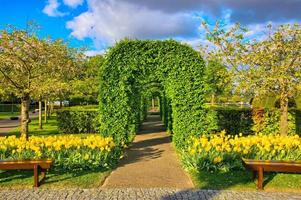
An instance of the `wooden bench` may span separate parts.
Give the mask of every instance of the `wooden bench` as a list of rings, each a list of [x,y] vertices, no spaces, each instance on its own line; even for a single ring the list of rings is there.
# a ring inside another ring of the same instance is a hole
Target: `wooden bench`
[[[15,160],[11,160],[13,161],[0,161],[0,169],[3,170],[12,170],[25,169],[23,170],[33,169],[34,173],[34,187],[39,187],[40,184],[45,180],[46,176],[46,172],[51,166],[53,162],[52,160],[19,160],[21,161]],[[41,171],[42,178],[43,179],[39,180],[39,175]]]
[[[282,172],[297,173],[301,173],[301,161],[283,161],[263,160],[258,160],[242,159],[243,164],[245,167],[253,172],[253,181],[256,177],[256,175],[258,175],[257,188],[261,190],[263,189],[263,180],[264,172]]]

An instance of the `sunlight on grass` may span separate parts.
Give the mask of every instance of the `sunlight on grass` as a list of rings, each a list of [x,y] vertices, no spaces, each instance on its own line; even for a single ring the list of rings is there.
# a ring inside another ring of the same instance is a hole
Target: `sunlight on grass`
[[[226,189],[249,190],[256,190],[256,186],[257,180],[255,181],[252,180],[252,174],[248,171],[242,171],[223,173],[213,173],[201,171],[202,172],[190,172],[196,188],[205,189]],[[296,174],[274,173],[264,173],[264,191],[301,191],[301,174]]]
[[[102,186],[103,182],[110,172],[109,170],[87,171],[72,172],[62,171],[58,171],[54,172],[50,170],[46,175],[46,179],[44,183],[39,188],[96,188]],[[23,170],[19,171],[15,170],[13,171],[0,171],[0,188],[18,188],[22,189],[27,188],[33,188],[33,171],[25,171]]]

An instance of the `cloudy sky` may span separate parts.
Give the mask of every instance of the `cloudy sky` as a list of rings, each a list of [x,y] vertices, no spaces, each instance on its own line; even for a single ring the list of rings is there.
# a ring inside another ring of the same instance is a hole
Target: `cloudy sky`
[[[213,24],[217,20],[222,20],[228,24],[239,22],[250,29],[249,35],[256,35],[264,30],[264,28],[268,23],[279,24],[284,23],[301,22],[301,0],[28,0],[24,1],[16,0],[0,0],[0,29],[4,28],[6,24],[12,24],[18,27],[25,28],[27,20],[35,20],[42,28],[39,33],[41,37],[50,36],[54,38],[63,38],[71,43],[71,45],[76,47],[85,46],[89,48],[87,54],[91,55],[97,53],[102,52],[117,41],[125,37],[140,39],[162,39],[171,38],[191,44],[195,49],[202,42],[204,42],[204,31],[200,25],[203,19]]]

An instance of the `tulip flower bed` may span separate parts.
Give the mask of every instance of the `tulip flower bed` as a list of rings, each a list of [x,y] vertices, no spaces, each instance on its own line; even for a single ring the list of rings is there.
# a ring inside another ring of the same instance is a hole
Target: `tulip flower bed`
[[[59,135],[57,136],[31,136],[27,141],[24,137],[17,138],[16,136],[2,137],[0,139],[0,159],[3,160],[37,159],[49,158],[54,160],[54,168],[61,170],[90,170],[103,168],[108,169],[112,167],[118,160],[121,154],[121,149],[115,145],[113,139],[110,137],[105,138],[99,135],[77,136],[79,135]]]
[[[198,138],[191,138],[187,152],[182,153],[183,162],[187,169],[207,171],[214,171],[227,172],[237,170],[243,170],[241,159],[242,157],[246,158],[262,160],[287,160],[292,161],[301,160],[301,139],[298,135],[293,136],[265,135],[257,134],[259,135],[240,136],[242,135],[236,136],[226,135],[223,130],[221,133],[209,136],[202,136]]]

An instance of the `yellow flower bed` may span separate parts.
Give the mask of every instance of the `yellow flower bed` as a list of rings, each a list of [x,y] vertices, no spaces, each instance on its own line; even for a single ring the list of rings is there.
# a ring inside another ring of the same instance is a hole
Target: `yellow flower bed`
[[[209,170],[223,170],[227,171],[236,168],[242,168],[241,161],[242,157],[254,159],[271,160],[301,160],[301,139],[298,135],[292,136],[268,135],[250,135],[245,137],[241,135],[237,136],[226,135],[224,130],[221,133],[209,136],[202,136],[198,138],[192,138],[189,144],[188,152],[184,156],[184,162],[188,167],[199,168]]]
[[[90,169],[102,167],[109,167],[117,160],[120,155],[120,149],[115,147],[115,143],[111,137],[105,138],[99,135],[78,136],[76,135],[61,135],[59,136],[48,136],[44,137],[36,136],[29,137],[28,141],[22,137],[18,138],[14,136],[4,137],[0,137],[0,156],[1,160],[5,160],[12,159],[16,160],[21,159],[31,159],[50,158],[55,160],[55,167],[59,168],[78,169],[82,169],[86,168]]]

